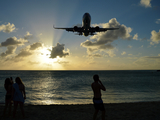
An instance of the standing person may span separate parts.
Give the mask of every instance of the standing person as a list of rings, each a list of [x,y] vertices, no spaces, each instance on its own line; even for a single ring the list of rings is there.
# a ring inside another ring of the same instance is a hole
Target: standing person
[[[23,117],[25,117],[23,106],[24,104],[24,99],[26,99],[25,87],[20,77],[17,77],[15,80],[15,82],[17,83],[13,84],[13,89],[14,87],[13,92],[13,97],[14,105],[13,116],[15,119],[16,111],[19,103],[20,107]]]
[[[5,107],[3,112],[3,116],[5,116],[6,111],[9,105],[9,115],[11,115],[12,101],[13,103],[12,98],[12,83],[11,79],[7,78],[6,77],[4,87],[6,91],[5,100]]]
[[[103,102],[101,96],[102,96],[101,91],[101,90],[106,91],[106,89],[102,83],[99,79],[99,76],[98,75],[94,75],[93,77],[94,81],[91,85],[94,95],[93,100],[94,105],[95,109],[94,115],[93,116],[93,120],[95,120],[100,109],[102,112],[102,120],[105,120],[105,110]]]

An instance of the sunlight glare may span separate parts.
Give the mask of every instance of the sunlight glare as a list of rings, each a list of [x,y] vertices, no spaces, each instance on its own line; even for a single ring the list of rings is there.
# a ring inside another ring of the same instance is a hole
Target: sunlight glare
[[[50,59],[50,54],[51,52],[47,49],[49,48],[43,48],[40,50],[41,54],[42,58],[41,56],[42,60],[41,58],[42,63],[50,63],[57,62],[57,58],[52,59],[51,57]]]

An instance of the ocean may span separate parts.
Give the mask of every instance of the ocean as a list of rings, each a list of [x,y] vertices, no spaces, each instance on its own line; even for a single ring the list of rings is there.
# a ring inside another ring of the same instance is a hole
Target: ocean
[[[25,104],[47,105],[54,104],[88,104],[92,103],[93,93],[91,88],[91,84],[93,81],[93,75],[98,74],[102,82],[106,88],[106,91],[102,91],[102,98],[104,103],[118,103],[135,102],[156,101],[160,101],[160,72],[153,70],[138,70],[106,71],[14,71],[4,70],[6,71],[0,70],[0,103],[5,103],[5,96],[6,92],[4,88],[4,82],[7,77],[13,77],[14,81],[17,76],[21,78],[25,86],[26,93],[26,97]]]

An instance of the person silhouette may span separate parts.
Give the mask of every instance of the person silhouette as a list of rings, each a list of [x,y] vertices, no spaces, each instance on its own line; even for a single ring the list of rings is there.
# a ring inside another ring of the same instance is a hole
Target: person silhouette
[[[16,112],[18,105],[19,103],[20,107],[23,117],[25,117],[23,106],[24,104],[24,99],[26,99],[25,87],[20,77],[16,77],[15,82],[17,83],[13,84],[13,89],[14,87],[13,91],[13,95],[14,107],[13,114],[13,118],[15,118]]]
[[[101,112],[102,110],[102,120],[105,120],[105,110],[103,102],[101,96],[102,96],[101,91],[101,90],[106,91],[106,89],[102,83],[99,79],[99,76],[98,75],[94,75],[93,77],[94,81],[91,85],[94,95],[93,100],[95,111],[93,116],[93,120],[96,120],[97,115],[100,109]]]
[[[12,85],[13,84],[10,78],[6,78],[5,81],[4,87],[6,91],[5,100],[5,107],[3,112],[3,116],[5,116],[6,111],[9,105],[9,115],[11,115],[12,101],[13,103],[12,98],[12,88],[13,90]]]

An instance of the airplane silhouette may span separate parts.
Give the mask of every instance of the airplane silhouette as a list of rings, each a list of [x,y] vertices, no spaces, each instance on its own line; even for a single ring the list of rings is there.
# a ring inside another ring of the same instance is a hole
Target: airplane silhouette
[[[91,22],[91,17],[89,13],[85,13],[83,16],[82,21],[82,27],[75,26],[72,28],[57,28],[53,26],[54,29],[65,29],[66,31],[77,32],[78,32],[78,35],[82,35],[83,34],[85,36],[91,35],[95,35],[95,32],[104,32],[108,30],[115,30],[120,28],[100,28],[99,26],[93,27],[90,26]]]

